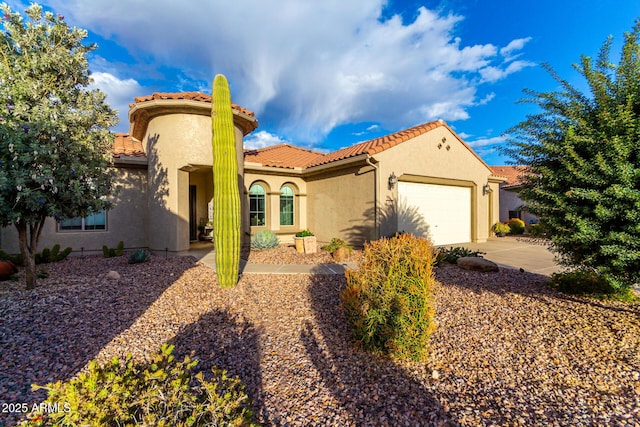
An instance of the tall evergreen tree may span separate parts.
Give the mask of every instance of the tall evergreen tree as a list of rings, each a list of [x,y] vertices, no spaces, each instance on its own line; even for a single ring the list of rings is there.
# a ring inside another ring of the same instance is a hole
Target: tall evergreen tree
[[[113,194],[112,180],[113,174],[111,148],[114,136],[108,129],[117,123],[117,116],[105,102],[105,93],[87,88],[91,82],[87,56],[97,46],[82,44],[88,32],[67,26],[63,17],[49,12],[44,13],[41,6],[33,4],[26,10],[26,19],[3,3],[1,7],[4,31],[0,36],[0,226],[14,225],[18,232],[20,249],[25,263],[27,288],[34,288],[36,279],[34,257],[45,220],[49,216],[63,219],[86,215],[109,207],[107,196]]]
[[[604,276],[613,287],[622,290],[640,281],[640,43],[640,19],[632,30],[624,35],[624,44],[618,65],[609,61],[612,42],[611,36],[603,45],[596,60],[583,55],[580,63],[572,65],[585,78],[590,93],[583,93],[560,76],[547,64],[546,69],[561,86],[558,91],[541,93],[526,89],[527,98],[523,101],[536,104],[542,109],[508,131],[512,138],[505,152],[514,159],[514,163],[529,166],[520,195],[527,202],[529,210],[540,217],[550,234],[553,248],[564,265],[595,271]]]

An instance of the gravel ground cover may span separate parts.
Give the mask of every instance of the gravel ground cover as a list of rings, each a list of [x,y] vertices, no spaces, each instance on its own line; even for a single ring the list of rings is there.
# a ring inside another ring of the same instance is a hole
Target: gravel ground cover
[[[251,263],[260,264],[309,264],[332,263],[336,262],[332,257],[330,252],[322,250],[318,246],[318,252],[311,254],[304,254],[296,251],[295,246],[284,244],[276,248],[261,251],[253,250],[244,252],[242,258]],[[362,252],[359,250],[353,250],[346,261],[357,261],[361,258]]]
[[[36,403],[45,395],[30,391],[30,384],[71,378],[94,357],[102,361],[129,352],[140,358],[156,350],[164,342],[175,343],[178,354],[195,354],[204,370],[216,365],[243,379],[254,400],[257,420],[265,425],[306,426],[524,425],[529,426],[640,425],[640,304],[626,305],[564,296],[542,285],[543,277],[511,270],[494,273],[472,273],[451,266],[437,269],[436,311],[437,331],[432,337],[432,355],[425,363],[398,363],[378,358],[355,348],[338,302],[345,277],[316,275],[244,275],[238,286],[228,290],[217,288],[213,272],[190,257],[170,258],[154,257],[146,264],[128,265],[125,258],[70,258],[46,267],[50,274],[34,291],[26,291],[16,282],[0,282],[0,403]],[[19,416],[0,412],[0,424],[12,425]],[[110,269],[120,272],[120,280],[105,278]]]

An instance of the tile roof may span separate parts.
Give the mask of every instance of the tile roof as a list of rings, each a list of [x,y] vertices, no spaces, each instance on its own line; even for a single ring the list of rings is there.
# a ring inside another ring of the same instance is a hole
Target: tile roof
[[[134,98],[134,102],[128,106],[132,107],[136,104],[156,100],[191,100],[201,102],[211,103],[211,96],[200,92],[190,92],[168,93],[162,93],[156,92],[151,95],[136,97]],[[251,117],[255,117],[254,112],[238,105],[232,103],[232,108]]]
[[[251,162],[258,163],[264,166],[276,167],[293,169],[294,168],[302,168],[319,158],[322,158],[325,154],[301,148],[287,144],[281,144],[258,149],[244,149],[244,158],[246,162]]]
[[[127,134],[121,134],[116,135],[112,150],[114,157],[128,156],[139,157],[145,157],[146,155],[142,146],[142,142],[134,138]]]
[[[440,126],[445,125],[443,121],[439,120],[423,124],[404,130],[388,135],[377,138],[335,151],[313,160],[308,163],[306,167],[318,166],[324,164],[330,163],[335,161],[357,156],[363,154],[373,155],[423,134]]]
[[[516,187],[522,184],[522,180],[521,179],[522,175],[526,173],[528,167],[522,166],[492,166],[491,169],[494,175],[503,177],[507,179],[507,181],[503,183],[503,187]]]

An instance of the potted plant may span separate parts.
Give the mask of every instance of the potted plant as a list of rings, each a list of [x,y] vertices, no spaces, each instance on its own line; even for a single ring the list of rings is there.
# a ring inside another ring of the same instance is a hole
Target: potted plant
[[[316,248],[317,244],[315,236],[310,230],[306,229],[296,233],[294,238],[296,249],[299,253],[303,253],[307,254],[316,252]]]
[[[492,230],[498,237],[503,237],[510,232],[510,228],[508,224],[497,222],[497,223],[493,225]]]

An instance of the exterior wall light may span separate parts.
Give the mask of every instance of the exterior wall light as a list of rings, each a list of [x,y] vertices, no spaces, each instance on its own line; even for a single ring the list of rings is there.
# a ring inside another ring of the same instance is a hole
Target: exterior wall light
[[[397,183],[398,182],[398,178],[396,176],[394,172],[392,172],[389,177],[388,182],[389,189],[393,189]]]
[[[483,191],[483,195],[486,195],[492,192],[492,190],[489,184],[488,183],[484,185],[482,189]]]

